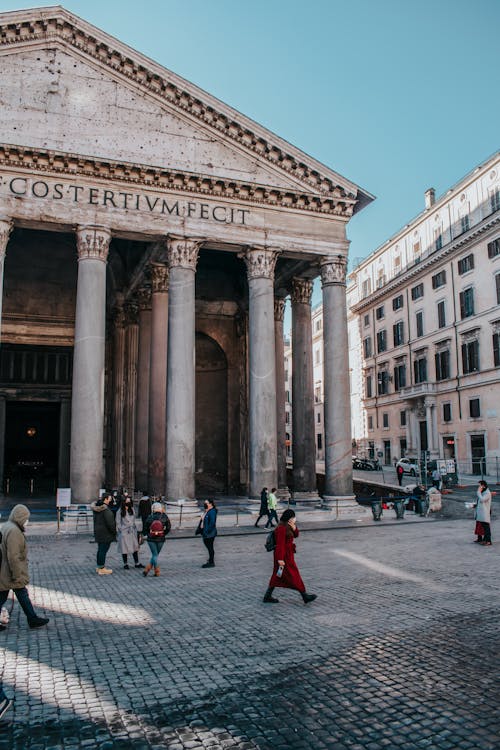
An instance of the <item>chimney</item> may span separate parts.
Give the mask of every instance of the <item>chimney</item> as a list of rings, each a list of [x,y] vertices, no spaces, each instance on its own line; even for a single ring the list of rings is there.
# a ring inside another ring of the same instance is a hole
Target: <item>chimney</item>
[[[435,190],[434,188],[430,188],[425,191],[425,208],[428,209],[435,203]]]

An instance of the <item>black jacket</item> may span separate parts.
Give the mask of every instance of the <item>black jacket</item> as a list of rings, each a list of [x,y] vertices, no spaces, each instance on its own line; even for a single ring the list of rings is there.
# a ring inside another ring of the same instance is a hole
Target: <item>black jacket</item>
[[[116,541],[116,526],[115,515],[111,509],[105,504],[100,504],[93,503],[91,507],[94,513],[94,531],[95,541],[98,543],[106,543]]]

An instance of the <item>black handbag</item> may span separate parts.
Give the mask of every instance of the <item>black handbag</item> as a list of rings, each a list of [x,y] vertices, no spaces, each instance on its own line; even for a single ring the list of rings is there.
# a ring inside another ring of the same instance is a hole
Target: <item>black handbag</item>
[[[203,525],[201,519],[195,531],[195,535],[201,535],[203,530]]]

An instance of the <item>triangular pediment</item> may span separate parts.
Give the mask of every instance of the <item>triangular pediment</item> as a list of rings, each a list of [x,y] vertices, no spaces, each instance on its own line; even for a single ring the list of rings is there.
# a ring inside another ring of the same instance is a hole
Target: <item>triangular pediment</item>
[[[354,212],[373,198],[355,185],[213,97],[60,7],[54,7],[0,14],[0,54],[2,58],[2,86],[0,93],[2,111],[1,142],[143,165],[235,181],[349,201]]]

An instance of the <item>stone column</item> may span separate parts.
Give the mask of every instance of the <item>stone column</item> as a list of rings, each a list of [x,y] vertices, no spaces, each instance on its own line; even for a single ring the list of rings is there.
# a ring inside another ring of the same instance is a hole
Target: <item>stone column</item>
[[[6,418],[6,399],[4,396],[0,396],[0,494],[3,494],[4,490],[5,475],[5,440]]]
[[[195,482],[194,478],[195,466],[195,274],[199,249],[199,242],[186,238],[171,237],[168,241],[168,259],[170,274],[167,376],[167,462],[166,495],[169,500],[187,499],[193,501],[195,497]]]
[[[71,426],[71,407],[69,398],[62,398],[60,404],[59,429],[58,471],[58,487],[66,488],[70,486],[70,448]]]
[[[156,495],[163,495],[165,486],[166,452],[166,425],[167,369],[168,317],[169,293],[169,271],[167,266],[162,264],[154,264],[151,268],[152,290],[150,382],[149,387],[149,419],[148,452],[149,475],[148,484],[149,491]]]
[[[125,374],[124,425],[124,482],[129,490],[135,489],[135,441],[136,419],[137,377],[138,342],[139,333],[138,318],[138,305],[132,301],[127,303],[125,307],[126,337]]]
[[[292,282],[292,350],[293,354],[292,365],[292,404],[293,464],[294,500],[302,502],[318,502],[319,498],[316,489],[315,426],[314,419],[314,395],[311,305],[313,282],[302,278],[294,278]]]
[[[285,306],[285,298],[275,298],[274,303],[275,338],[276,395],[277,425],[277,485],[279,492],[280,498],[289,498],[289,493],[287,483],[286,458],[286,435],[285,412],[285,378],[284,355],[284,336],[283,326]]]
[[[275,345],[274,316],[274,270],[278,251],[269,249],[255,249],[249,248],[243,256],[247,267],[249,294],[249,482],[249,497],[258,498],[263,487],[271,488],[277,486],[277,447]]]
[[[113,320],[114,324],[113,347],[113,377],[112,408],[113,412],[111,448],[112,456],[112,484],[114,488],[124,485],[124,408],[125,386],[125,315],[121,299],[114,311]]]
[[[339,515],[348,514],[354,503],[352,476],[352,458],[347,324],[346,287],[347,258],[342,255],[324,257],[320,260],[323,298],[324,383],[325,477],[324,501],[335,506]]]
[[[1,334],[2,314],[3,292],[4,270],[4,263],[7,246],[13,226],[11,221],[7,219],[0,219],[0,332]]]
[[[139,293],[137,298],[139,309],[138,369],[137,376],[136,426],[135,443],[135,487],[144,492],[148,489],[148,462],[149,406],[150,368],[151,348],[151,290],[147,288],[142,288]]]
[[[73,501],[87,503],[95,500],[102,485],[103,473],[104,374],[106,291],[106,266],[111,236],[109,229],[93,226],[77,228],[78,269],[73,366],[70,475]]]

